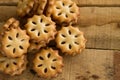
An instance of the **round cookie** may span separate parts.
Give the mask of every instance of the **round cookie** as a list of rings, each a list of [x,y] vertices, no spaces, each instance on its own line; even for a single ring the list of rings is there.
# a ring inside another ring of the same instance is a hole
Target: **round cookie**
[[[55,38],[54,37],[56,33],[56,26],[54,22],[52,21],[50,17],[47,17],[43,15],[37,16],[39,15],[35,15],[31,18],[29,18],[27,24],[25,25],[27,32],[29,35],[31,40],[35,41],[36,42],[43,42],[47,43],[51,40]]]
[[[8,57],[13,57],[11,58],[19,57],[28,52],[27,51],[27,50],[30,44],[29,43],[29,36],[27,35],[25,30],[20,29],[19,25],[18,24],[14,26],[13,21],[10,21],[14,19],[12,18],[10,18],[5,24],[3,27],[4,29],[2,33],[1,34],[1,40],[0,44],[1,42],[1,47],[3,54],[7,56]]]
[[[12,76],[16,75],[20,75],[26,68],[27,61],[26,56],[23,55],[23,56],[16,58],[9,58],[5,56],[3,56],[0,52],[0,71],[6,74],[8,74]]]
[[[76,4],[76,3],[70,0],[48,0],[49,2],[48,3],[48,7],[46,11],[46,15],[49,16],[51,16],[53,19],[55,21],[59,24],[63,23],[67,23],[67,24],[71,22],[76,23],[78,18],[79,13],[79,9]]]
[[[66,27],[61,27],[63,28],[59,31],[58,32],[56,37],[56,41],[57,47],[61,49],[62,52],[70,55],[74,55],[80,53],[85,47],[86,40],[83,35],[83,31],[82,33],[77,27],[70,26],[70,25]]]
[[[37,72],[37,73],[40,77],[49,78],[56,77],[58,73],[62,72],[63,62],[62,61],[62,57],[60,56],[59,55],[57,50],[54,50],[50,48],[48,49],[43,49],[39,52],[37,53],[33,61],[33,70],[34,68],[35,72]]]
[[[23,17],[31,11],[34,5],[34,0],[19,0],[17,8],[17,12],[20,17]]]

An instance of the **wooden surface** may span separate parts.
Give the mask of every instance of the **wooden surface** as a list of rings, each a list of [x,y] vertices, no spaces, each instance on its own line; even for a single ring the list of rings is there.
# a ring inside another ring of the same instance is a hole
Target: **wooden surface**
[[[76,2],[80,9],[80,15],[77,26],[79,27],[81,31],[83,31],[86,38],[88,40],[86,45],[86,49],[79,55],[73,57],[69,56],[64,56],[64,63],[65,65],[63,69],[63,73],[56,78],[50,80],[120,80],[120,0],[72,0]],[[0,26],[2,26],[7,19],[11,17],[16,17],[17,19],[16,10],[17,0],[0,0]],[[19,76],[10,77],[10,76],[0,73],[0,80],[47,80],[37,76],[31,69],[30,65],[27,66],[29,66],[27,70],[23,72],[23,74]]]

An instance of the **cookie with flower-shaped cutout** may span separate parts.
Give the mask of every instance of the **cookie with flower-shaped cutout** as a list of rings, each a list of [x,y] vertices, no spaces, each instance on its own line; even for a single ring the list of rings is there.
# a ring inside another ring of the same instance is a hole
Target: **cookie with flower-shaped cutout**
[[[37,73],[40,77],[49,78],[56,77],[58,73],[62,72],[63,62],[62,61],[62,57],[60,56],[59,55],[57,50],[54,50],[50,48],[46,49],[43,49],[37,53],[34,59],[33,64],[34,64],[33,68]]]
[[[32,41],[33,39],[36,43],[36,40],[38,42],[42,42],[40,41],[44,42],[43,41],[46,43],[47,43],[51,40],[55,38],[54,37],[56,33],[56,26],[54,22],[52,21],[50,17],[47,17],[43,15],[38,15],[40,16],[37,15],[35,15],[31,18],[29,18],[27,24],[25,25],[27,32],[29,35]]]
[[[8,57],[14,57],[12,58],[17,57],[19,57],[28,52],[27,51],[27,50],[30,44],[29,43],[29,37],[26,32],[25,30],[20,29],[19,25],[17,24],[16,26],[13,21],[10,21],[15,19],[11,18],[3,25],[3,27],[4,29],[2,33],[1,34],[1,40],[0,44],[1,42],[1,47],[3,54],[7,56]]]
[[[16,75],[20,75],[26,68],[27,60],[25,55],[21,56],[22,57],[13,58],[9,58],[5,56],[3,56],[0,52],[0,71],[6,74],[8,74],[12,76]]]
[[[57,47],[61,49],[62,52],[70,55],[74,55],[80,53],[85,47],[86,39],[84,37],[83,32],[82,32],[76,27],[74,27],[70,25],[66,27],[61,27],[63,28],[59,31],[58,32],[56,38]]]
[[[51,16],[53,19],[54,20],[59,24],[64,23],[70,23],[71,22],[76,23],[78,18],[79,13],[79,9],[76,4],[76,3],[70,0],[48,0],[49,2],[48,7],[46,11],[46,14],[47,16]]]
[[[17,8],[17,11],[18,15],[22,17],[28,14],[29,14],[32,9],[34,5],[34,0],[19,0]]]

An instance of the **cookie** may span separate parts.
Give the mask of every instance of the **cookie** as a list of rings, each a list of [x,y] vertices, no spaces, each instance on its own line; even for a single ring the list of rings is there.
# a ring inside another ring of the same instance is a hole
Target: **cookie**
[[[17,8],[17,12],[20,17],[24,17],[26,14],[30,14],[29,13],[32,9],[34,4],[34,0],[19,0]]]
[[[49,0],[39,0],[39,5],[37,9],[37,14],[40,14],[38,15],[43,14],[44,11],[46,6],[47,6],[47,1]]]
[[[1,53],[0,55],[0,63],[1,67],[0,65],[0,71],[6,74],[8,74],[12,76],[16,75],[20,75],[26,68],[27,61],[26,56],[23,55],[23,56],[16,58],[9,58],[5,56],[4,57]]]
[[[5,30],[9,30],[11,27],[15,28],[19,26],[19,21],[14,18],[11,18],[7,20],[7,21],[3,26],[3,27]]]
[[[44,41],[42,42],[43,41],[40,42],[30,41],[30,47],[28,49],[29,54],[30,53],[34,53],[38,51],[39,51],[39,49],[46,46],[45,42]]]
[[[10,23],[10,20],[14,20],[13,19],[9,19],[5,25],[3,26],[4,30],[1,34],[1,40],[0,38],[1,42],[0,40],[1,47],[3,54],[7,56],[8,57],[14,57],[12,58],[17,57],[19,57],[28,52],[27,51],[27,50],[30,44],[29,43],[29,37],[26,32],[25,30],[20,29],[20,27],[18,26],[14,26],[13,22],[11,21]]]
[[[25,14],[29,17],[30,17],[36,14],[37,14],[38,6],[39,8],[39,0],[33,0],[34,2],[34,4],[31,10],[28,14]]]
[[[60,57],[57,50],[54,50],[50,48],[46,49],[43,49],[39,52],[37,53],[33,61],[33,70],[34,68],[35,72],[37,72],[37,73],[40,77],[49,78],[56,77],[58,73],[61,73],[62,71],[63,64],[62,59],[61,55]]]
[[[56,41],[55,39],[58,48],[60,48],[62,52],[67,54],[72,55],[79,54],[85,47],[86,39],[84,37],[83,32],[82,32],[76,27],[70,26],[70,25],[66,27],[61,27],[63,28],[59,31],[58,32],[57,36],[56,37]]]
[[[27,62],[28,63],[26,59],[23,61],[25,61],[23,65],[22,64],[21,68],[18,69],[11,74],[11,76],[23,74],[21,73],[26,70],[27,66]]]
[[[39,14],[43,14],[44,11],[47,3],[47,0],[19,0],[18,5],[17,12],[20,17],[28,16],[32,16],[36,14],[41,15]]]
[[[31,40],[34,40],[36,43],[36,41],[39,42],[43,41],[41,42],[45,41],[43,42],[47,43],[51,40],[55,38],[54,37],[56,33],[56,26],[54,22],[52,21],[50,17],[47,17],[43,15],[37,16],[39,15],[35,15],[31,18],[29,18],[27,24],[25,25],[27,32],[29,35]]]
[[[41,15],[42,15],[45,9],[47,2],[47,0],[34,0],[34,4],[32,9],[28,15],[31,16],[36,15],[34,14]]]
[[[48,8],[46,12],[47,17],[48,16],[51,16],[53,19],[55,21],[59,24],[63,23],[67,23],[67,24],[71,22],[74,23],[76,23],[78,18],[79,13],[79,9],[76,4],[76,3],[70,0],[47,0],[49,1]]]

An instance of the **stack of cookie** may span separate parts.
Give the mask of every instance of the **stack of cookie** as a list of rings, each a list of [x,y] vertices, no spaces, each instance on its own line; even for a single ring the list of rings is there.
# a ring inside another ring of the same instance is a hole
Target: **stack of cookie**
[[[24,19],[28,18],[27,22],[25,26],[23,31],[19,26],[19,22],[13,18],[9,19],[3,27],[3,31],[1,35],[1,54],[2,56],[0,64],[3,64],[3,68],[1,67],[0,66],[0,71],[2,71],[8,74],[13,75],[19,74],[25,69],[27,62],[25,56],[30,54],[25,54],[27,53],[31,53],[35,54],[35,56],[33,60],[33,69],[40,77],[49,78],[56,77],[58,73],[62,73],[63,62],[63,58],[59,54],[61,51],[64,55],[64,53],[68,55],[75,55],[80,53],[85,47],[86,39],[84,38],[84,34],[78,28],[73,26],[77,21],[79,14],[79,9],[75,3],[76,2],[74,2],[70,0],[19,0],[17,11],[19,16],[24,20]],[[50,47],[49,46],[50,41],[54,41],[52,42],[55,43],[54,48]],[[60,29],[57,29],[59,25]]]
[[[43,14],[45,8],[47,4],[47,1],[49,0],[19,0],[18,7],[17,11],[19,16],[23,17],[26,16],[33,16],[35,14],[39,14],[37,15]]]

